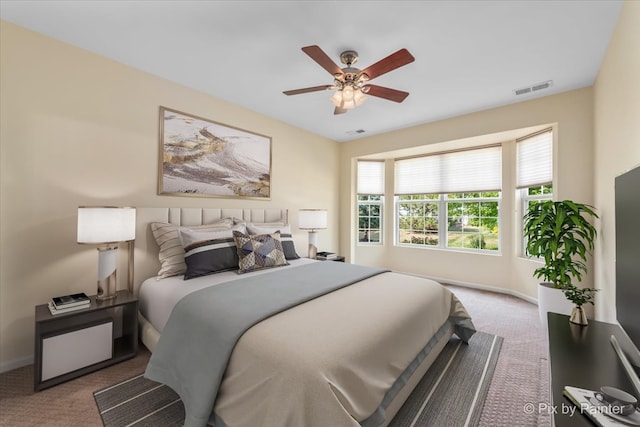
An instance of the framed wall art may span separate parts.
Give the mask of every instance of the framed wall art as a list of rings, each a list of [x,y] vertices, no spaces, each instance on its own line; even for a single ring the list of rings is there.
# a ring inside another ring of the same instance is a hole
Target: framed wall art
[[[271,138],[266,136],[219,123],[214,121],[160,106],[159,129],[160,146],[158,194],[200,197],[211,197],[252,198],[269,200],[271,196]]]

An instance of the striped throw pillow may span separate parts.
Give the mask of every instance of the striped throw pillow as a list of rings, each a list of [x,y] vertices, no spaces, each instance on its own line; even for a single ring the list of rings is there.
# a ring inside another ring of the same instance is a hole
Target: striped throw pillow
[[[186,226],[180,227],[170,223],[156,222],[150,224],[152,233],[159,247],[158,257],[161,265],[157,275],[158,279],[184,274],[186,270],[186,266],[184,257],[185,253],[179,234],[179,230],[210,231],[215,231],[230,230],[234,221],[230,218],[226,218],[209,224],[198,226]]]

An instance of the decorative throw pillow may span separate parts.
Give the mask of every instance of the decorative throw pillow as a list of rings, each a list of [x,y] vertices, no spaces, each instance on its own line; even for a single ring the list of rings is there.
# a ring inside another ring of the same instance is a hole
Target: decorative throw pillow
[[[239,258],[238,273],[244,273],[257,270],[282,266],[287,264],[279,237],[279,233],[256,235],[249,235],[235,230],[233,233],[237,248],[237,253]]]
[[[269,225],[248,223],[247,226],[247,230],[251,235],[266,234],[271,234],[276,232],[280,232],[280,239],[286,259],[291,260],[300,258],[297,254],[291,232],[291,227],[289,224],[285,225]]]
[[[186,270],[184,276],[184,280],[225,271],[234,270],[238,269],[239,259],[236,244],[232,233],[237,232],[244,231],[244,226],[234,226],[233,230],[229,230],[213,232],[208,232],[189,230],[180,230],[180,236],[184,246]]]
[[[161,266],[157,276],[157,279],[184,274],[186,270],[186,266],[184,258],[185,252],[179,236],[179,230],[218,231],[231,229],[234,221],[230,218],[226,218],[209,224],[198,226],[186,226],[180,227],[170,223],[156,222],[150,224],[152,233],[159,247],[159,253],[158,255]]]

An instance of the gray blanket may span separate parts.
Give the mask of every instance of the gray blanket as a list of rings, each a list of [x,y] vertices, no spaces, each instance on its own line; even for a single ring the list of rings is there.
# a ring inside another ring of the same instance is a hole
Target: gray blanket
[[[386,271],[369,267],[335,262],[319,262],[257,276],[252,276],[203,289],[187,295],[177,303],[147,366],[145,377],[166,384],[179,394],[185,406],[185,427],[205,426],[210,418],[221,381],[235,344],[245,331],[260,321],[289,308]]]

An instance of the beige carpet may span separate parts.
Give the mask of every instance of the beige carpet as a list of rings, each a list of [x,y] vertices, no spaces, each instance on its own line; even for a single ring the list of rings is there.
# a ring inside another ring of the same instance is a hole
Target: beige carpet
[[[452,290],[457,294],[472,316],[477,329],[503,337],[504,341],[494,376],[480,421],[480,426],[550,426],[550,417],[524,413],[524,405],[528,402],[549,401],[548,391],[547,350],[545,338],[538,321],[536,306],[514,297],[452,286]],[[135,375],[144,370],[149,357],[148,351],[142,345],[136,358],[37,393],[33,392],[33,366],[24,367],[0,375],[0,426],[12,427],[31,426],[102,426],[93,397],[93,392]]]
[[[469,312],[474,322],[476,329],[504,337],[502,348],[480,421],[480,427],[508,426],[512,427],[525,426],[551,426],[551,418],[548,414],[526,413],[525,404],[532,403],[538,408],[539,401],[549,403],[548,345],[539,320],[537,306],[512,296],[453,286],[446,286],[458,296]]]

